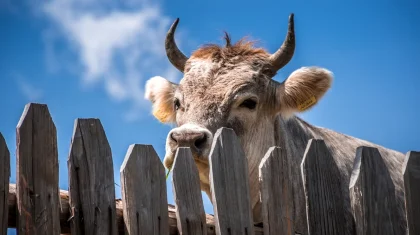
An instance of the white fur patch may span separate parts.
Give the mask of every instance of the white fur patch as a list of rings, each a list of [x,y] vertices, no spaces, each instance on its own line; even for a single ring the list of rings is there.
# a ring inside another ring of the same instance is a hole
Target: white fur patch
[[[171,83],[166,79],[160,76],[154,76],[147,81],[145,87],[145,93],[144,97],[145,99],[153,101],[154,97],[158,94],[166,91],[171,88]]]
[[[173,96],[177,85],[160,76],[156,76],[149,79],[146,83],[145,94],[144,98],[149,100],[153,105],[153,109],[152,113],[160,122],[164,123],[168,123],[174,121],[175,115],[174,117],[173,102]]]
[[[302,74],[323,74],[325,78],[327,78],[329,84],[331,84],[333,80],[333,76],[334,76],[333,72],[324,68],[320,67],[313,66],[309,67],[302,67],[292,72],[289,76],[289,77],[293,77]]]

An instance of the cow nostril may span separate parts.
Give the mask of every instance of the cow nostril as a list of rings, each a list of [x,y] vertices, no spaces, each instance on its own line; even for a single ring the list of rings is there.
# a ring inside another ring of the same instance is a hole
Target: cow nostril
[[[206,135],[203,135],[195,141],[194,144],[197,149],[201,149],[205,143],[207,139]]]

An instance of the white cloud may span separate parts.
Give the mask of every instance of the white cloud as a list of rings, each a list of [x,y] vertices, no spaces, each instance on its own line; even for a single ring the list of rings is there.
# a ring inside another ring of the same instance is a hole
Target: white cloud
[[[106,89],[109,94],[119,100],[122,100],[126,98],[126,90],[127,90],[124,86],[119,80],[115,79],[107,79],[106,84]]]
[[[22,75],[15,73],[11,76],[13,76],[17,83],[19,89],[21,93],[25,98],[29,102],[39,102],[39,101],[43,96],[43,90],[40,90],[42,89],[36,87],[27,81],[26,80]]]
[[[165,76],[172,81],[177,81],[182,76],[166,59],[164,47],[164,40],[168,29],[173,20],[162,14],[159,6],[145,1],[138,1],[132,0],[128,1],[131,11],[123,11],[121,6],[116,6],[115,2],[94,0],[83,1],[79,0],[53,0],[43,4],[43,12],[53,23],[54,27],[75,52],[79,63],[82,67],[82,85],[87,86],[102,84],[104,89],[111,98],[117,101],[128,101],[132,103],[132,108],[125,116],[129,120],[136,120],[145,111],[144,106],[149,104],[143,98],[143,87],[146,80],[150,77],[158,75]],[[58,39],[51,37],[46,37],[48,58],[47,63],[53,66],[54,50],[53,41]]]

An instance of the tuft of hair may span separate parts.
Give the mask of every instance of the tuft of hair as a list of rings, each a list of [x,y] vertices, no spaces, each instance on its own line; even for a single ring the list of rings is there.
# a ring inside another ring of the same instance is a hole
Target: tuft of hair
[[[228,34],[225,30],[224,35],[225,33],[224,38],[226,42],[225,47],[231,47],[231,39],[229,34]]]
[[[198,58],[207,59],[211,58],[215,60],[224,60],[229,59],[235,57],[240,57],[244,59],[257,56],[266,58],[270,54],[263,48],[255,47],[256,41],[251,41],[244,37],[234,44],[232,44],[229,34],[226,31],[224,34],[224,39],[226,43],[224,47],[220,46],[216,44],[206,44],[196,50],[192,53],[191,57]]]

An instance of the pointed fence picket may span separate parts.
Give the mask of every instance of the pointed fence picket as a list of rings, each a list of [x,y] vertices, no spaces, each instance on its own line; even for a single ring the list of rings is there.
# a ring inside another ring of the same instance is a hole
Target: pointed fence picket
[[[178,225],[177,226],[180,234],[186,234],[207,235],[207,230],[205,226],[206,220],[201,194],[199,176],[197,168],[194,162],[193,157],[189,148],[182,147],[177,150],[173,167],[173,192],[174,200],[177,206],[177,210],[176,212]]]
[[[25,108],[16,130],[17,145],[16,150],[16,184],[10,184],[10,154],[6,142],[0,132],[0,235],[7,234],[7,228],[16,228],[20,234],[87,234],[91,235],[108,234],[205,234],[209,235],[240,234],[295,234],[294,203],[294,183],[299,181],[298,177],[302,177],[306,201],[308,227],[306,234],[347,234],[344,208],[350,199],[352,214],[358,234],[372,234],[382,228],[382,234],[401,234],[401,228],[393,225],[398,223],[393,216],[396,212],[395,190],[380,154],[376,148],[360,146],[357,151],[350,185],[342,185],[337,167],[323,140],[310,139],[301,164],[301,175],[291,174],[296,164],[283,148],[272,146],[259,165],[261,210],[264,225],[254,225],[250,202],[247,160],[235,132],[228,128],[220,128],[215,134],[209,159],[210,169],[211,198],[215,211],[215,216],[204,213],[198,171],[189,148],[178,148],[172,172],[174,198],[176,205],[168,205],[165,172],[163,165],[152,146],[136,144],[130,145],[120,170],[122,199],[115,199],[114,172],[111,150],[103,127],[99,119],[76,119],[68,158],[69,192],[58,188],[58,158],[56,128],[46,105],[30,103]],[[405,191],[405,202],[407,217],[407,230],[412,234],[417,234],[420,228],[416,220],[420,217],[419,201],[420,195],[420,152],[408,152],[402,168]],[[339,192],[344,186],[349,188],[349,198],[344,198]]]
[[[18,124],[16,133],[17,145],[16,151],[17,163],[16,169],[17,189],[16,193],[18,214],[17,219],[18,233],[30,235],[56,235],[60,234],[59,208],[58,166],[58,158],[56,129],[51,117],[47,106],[38,104],[29,104],[26,105],[22,116]]]
[[[407,212],[408,228],[409,234],[420,234],[420,224],[419,220],[420,216],[420,163],[420,152],[412,151],[407,153],[403,166],[403,169],[405,193],[406,210]]]
[[[132,144],[129,148],[121,168],[120,173],[123,209],[123,215],[126,233],[130,234],[159,235],[168,235],[168,209],[166,197],[166,188],[165,171],[155,150],[149,145],[144,145]]]
[[[301,166],[307,210],[308,229],[310,234],[347,234],[345,230],[345,208],[344,199],[342,196],[342,186],[340,180],[340,173],[338,167],[335,162],[323,140],[315,139],[311,139],[308,143]]]
[[[68,159],[69,179],[69,202],[71,210],[71,216],[69,219],[71,233],[76,234],[90,234],[95,235],[104,234],[117,235],[116,217],[115,196],[113,166],[111,150],[106,137],[103,127],[98,119],[76,119],[74,127],[74,131],[70,149],[70,154]]]
[[[349,188],[350,188],[350,194],[351,204],[356,225],[357,234],[363,235],[378,234],[404,234],[404,231],[393,221],[396,221],[398,212],[397,202],[395,196],[395,189],[391,178],[387,168],[379,152],[376,148],[368,147],[359,147],[356,152],[356,156]]]
[[[10,171],[10,153],[6,144],[6,142],[2,134],[0,132],[0,235],[7,235],[8,219],[8,199],[9,191]]]
[[[236,135],[232,129],[222,128],[216,132],[213,147],[210,153],[210,173],[212,193],[212,199],[214,207],[216,222],[216,233],[221,235],[242,234],[246,235],[250,234],[254,234],[254,230],[249,192],[248,173],[248,168],[247,161],[239,141]]]
[[[285,150],[279,147],[271,147],[262,160],[259,167],[259,173],[260,181],[263,221],[264,235],[274,235],[278,234],[291,235],[295,235],[293,213],[293,201],[292,182],[297,180],[293,174],[291,174],[290,164],[291,158],[287,155]]]

